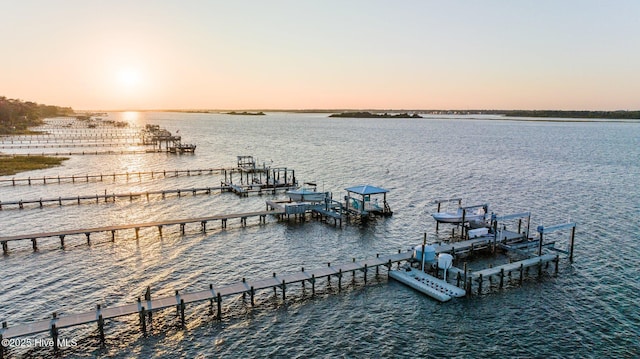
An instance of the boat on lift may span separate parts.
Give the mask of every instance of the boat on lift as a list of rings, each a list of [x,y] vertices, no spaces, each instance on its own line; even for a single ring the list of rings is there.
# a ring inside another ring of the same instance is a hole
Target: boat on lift
[[[470,207],[462,207],[458,208],[455,212],[441,212],[433,213],[432,216],[437,222],[442,223],[447,223],[458,224],[463,222],[484,221],[488,211],[488,204],[483,205]]]
[[[289,190],[284,193],[289,197],[291,201],[300,202],[323,202],[326,198],[330,198],[331,196],[330,192],[318,192],[316,189],[316,184],[311,182],[307,182],[304,184],[310,187],[301,187],[293,190]]]

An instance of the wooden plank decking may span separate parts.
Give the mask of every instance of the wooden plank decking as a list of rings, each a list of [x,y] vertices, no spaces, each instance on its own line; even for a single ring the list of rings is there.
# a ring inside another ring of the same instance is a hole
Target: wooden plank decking
[[[54,318],[27,323],[4,327],[0,331],[0,337],[6,339],[46,332],[51,332],[54,324],[56,329],[72,327],[99,321],[101,316],[103,320],[140,313],[157,311],[186,304],[207,301],[217,301],[221,298],[241,294],[252,294],[259,290],[279,288],[284,292],[286,285],[308,281],[315,285],[315,280],[332,276],[340,276],[350,272],[362,271],[366,274],[367,270],[382,266],[387,266],[410,259],[414,253],[410,251],[386,256],[380,256],[360,261],[354,261],[334,266],[329,266],[309,271],[303,271],[279,276],[275,275],[268,278],[251,281],[251,280],[215,287],[211,286],[210,289],[147,300],[143,300],[136,303],[125,304],[109,308],[98,308],[81,313],[65,315]]]
[[[228,187],[224,186],[219,186],[215,187],[192,188],[184,189],[178,189],[164,190],[129,193],[109,194],[81,195],[69,197],[47,198],[32,199],[24,200],[0,201],[0,210],[7,206],[16,206],[20,209],[24,209],[24,205],[33,204],[38,204],[41,209],[46,204],[53,203],[61,206],[65,203],[71,202],[79,204],[83,201],[89,200],[98,202],[102,200],[106,202],[110,200],[115,202],[116,199],[121,198],[127,198],[131,200],[146,196],[148,201],[150,195],[161,195],[163,199],[167,194],[176,194],[180,197],[181,195],[191,193],[195,195],[199,192],[207,194],[210,194],[214,191],[219,191],[228,190]]]
[[[47,232],[43,232],[0,237],[4,253],[8,251],[7,242],[23,240],[33,240],[34,249],[36,249],[36,244],[35,240],[39,238],[60,237],[63,241],[65,236],[84,234],[89,238],[90,234],[100,232],[111,232],[113,237],[116,231],[131,229],[136,229],[136,239],[138,236],[138,230],[142,228],[157,227],[161,231],[163,226],[176,225],[181,225],[181,229],[184,230],[184,225],[190,223],[200,223],[204,232],[206,229],[206,223],[212,221],[222,221],[223,228],[226,228],[226,221],[230,219],[241,219],[241,223],[245,226],[247,217],[261,217],[261,221],[268,215],[277,215],[285,213],[280,210],[266,210],[260,211],[240,213],[224,214],[204,217],[179,219],[151,222],[98,227]]]

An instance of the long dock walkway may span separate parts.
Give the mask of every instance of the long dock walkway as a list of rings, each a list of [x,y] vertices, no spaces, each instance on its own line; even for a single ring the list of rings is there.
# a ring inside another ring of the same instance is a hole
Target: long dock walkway
[[[182,324],[185,325],[185,306],[189,304],[209,301],[212,309],[214,301],[217,305],[217,318],[221,320],[222,312],[222,298],[241,294],[249,295],[253,307],[255,292],[272,288],[274,292],[281,289],[283,300],[286,300],[286,290],[289,285],[297,283],[310,283],[312,287],[312,295],[315,295],[315,284],[320,278],[325,278],[329,281],[332,276],[338,278],[338,286],[340,290],[342,277],[349,273],[363,272],[365,285],[367,280],[367,273],[374,269],[378,275],[380,265],[390,269],[392,265],[410,259],[413,253],[400,251],[396,254],[358,261],[354,260],[350,262],[332,266],[329,262],[326,267],[305,271],[303,267],[300,272],[279,276],[274,273],[271,277],[255,280],[247,280],[217,287],[210,285],[209,289],[182,294],[176,291],[176,295],[152,299],[149,293],[143,301],[140,297],[137,302],[102,309],[99,304],[96,309],[81,313],[58,316],[54,314],[52,318],[19,325],[11,326],[4,322],[0,331],[0,338],[7,339],[47,332],[51,333],[54,343],[57,342],[59,329],[92,323],[97,323],[101,339],[104,340],[104,320],[138,314],[142,330],[146,333],[146,314],[170,308],[178,308]]]
[[[112,155],[135,154],[164,153],[166,153],[166,150],[154,149],[148,149],[144,150],[116,150],[94,151],[87,151],[75,152],[71,151],[57,152],[47,152],[35,153],[19,154],[13,153],[10,155],[17,156],[27,156],[25,157],[34,156],[63,156],[86,155]]]
[[[228,219],[240,219],[241,226],[246,226],[246,220],[250,217],[258,217],[261,223],[266,222],[266,216],[271,215],[280,215],[285,213],[280,210],[274,210],[270,210],[251,212],[227,214],[223,214],[205,217],[180,219],[141,223],[79,229],[49,232],[44,232],[0,237],[0,241],[4,255],[9,252],[8,243],[14,241],[31,240],[33,251],[37,250],[37,239],[53,237],[58,237],[63,248],[66,236],[82,234],[86,236],[88,245],[90,242],[90,235],[94,233],[105,232],[111,232],[111,240],[115,242],[115,232],[123,230],[134,229],[136,238],[139,239],[139,230],[142,228],[157,227],[161,237],[163,227],[173,225],[180,225],[181,233],[184,233],[185,225],[191,223],[200,223],[202,231],[206,233],[206,226],[208,222],[217,221],[221,221],[222,228],[226,228]]]
[[[40,208],[49,203],[55,203],[61,206],[70,202],[79,204],[83,201],[89,200],[93,202],[98,203],[103,200],[105,202],[115,202],[117,198],[128,198],[132,200],[136,198],[146,197],[148,202],[150,195],[161,195],[163,200],[168,194],[175,194],[179,197],[184,194],[191,193],[195,196],[199,192],[207,194],[217,191],[230,190],[225,186],[218,186],[216,187],[207,187],[197,188],[179,189],[163,190],[140,192],[134,192],[115,194],[108,194],[82,195],[67,197],[31,199],[25,200],[0,201],[0,210],[7,206],[16,206],[20,209],[24,209],[24,205],[33,204],[38,204]]]
[[[140,180],[144,177],[151,179],[158,177],[166,178],[184,176],[193,176],[209,174],[220,174],[225,172],[240,171],[236,168],[209,168],[205,169],[160,170],[152,171],[129,172],[121,173],[114,173],[94,174],[63,176],[52,176],[0,179],[0,184],[15,186],[21,184],[33,185],[40,184],[45,185],[55,183],[86,183],[90,181],[102,182],[106,180],[110,180],[115,181],[122,178],[127,180],[134,179]]]
[[[0,149],[25,149],[48,148],[62,148],[103,147],[124,147],[135,146],[140,147],[149,146],[142,143],[141,141],[137,143],[83,143],[61,144],[46,144],[42,145],[38,144],[26,144],[0,145]]]

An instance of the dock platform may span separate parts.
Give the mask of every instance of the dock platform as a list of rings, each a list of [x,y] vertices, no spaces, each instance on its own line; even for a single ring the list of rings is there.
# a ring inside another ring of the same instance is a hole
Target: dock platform
[[[101,201],[107,202],[111,201],[114,202],[120,198],[126,198],[130,199],[146,197],[147,202],[152,195],[156,196],[160,195],[163,199],[168,195],[175,194],[179,197],[185,194],[191,193],[194,197],[198,193],[210,194],[215,191],[224,191],[229,189],[223,185],[218,187],[205,187],[199,188],[177,189],[139,192],[134,192],[114,194],[109,194],[81,195],[69,197],[47,198],[32,199],[24,200],[0,201],[0,210],[5,209],[2,207],[15,206],[20,209],[24,209],[24,205],[33,204],[38,204],[40,209],[46,204],[53,203],[61,206],[65,203],[71,202],[79,204],[83,201],[91,201],[97,203]]]
[[[222,319],[222,298],[241,294],[249,295],[253,307],[255,293],[260,290],[273,289],[282,291],[282,301],[286,300],[286,290],[289,285],[299,283],[310,283],[312,287],[312,295],[315,295],[315,286],[318,279],[327,278],[328,283],[335,276],[338,280],[338,289],[341,289],[342,277],[349,273],[363,272],[365,285],[367,280],[367,273],[372,269],[379,275],[379,267],[391,268],[393,264],[408,260],[412,257],[412,252],[399,252],[395,254],[356,261],[335,265],[327,264],[327,266],[308,271],[303,268],[300,272],[281,275],[274,273],[271,277],[255,280],[243,280],[239,282],[215,287],[211,284],[208,289],[187,293],[180,293],[176,291],[176,295],[152,299],[149,294],[144,300],[139,297],[137,302],[102,309],[100,305],[95,309],[80,313],[58,316],[54,314],[52,318],[38,321],[10,326],[5,321],[0,331],[0,338],[9,339],[47,332],[51,333],[54,343],[58,340],[58,329],[93,323],[97,323],[100,336],[104,341],[104,320],[116,318],[135,314],[139,315],[142,330],[146,332],[146,313],[163,310],[169,308],[179,308],[180,316],[183,326],[185,318],[184,313],[186,304],[210,301],[212,309],[214,301],[217,305],[217,318]]]
[[[246,226],[247,217],[259,217],[261,223],[266,222],[266,216],[285,214],[280,210],[266,210],[261,211],[241,213],[225,214],[196,218],[181,219],[141,223],[110,226],[49,232],[34,233],[0,237],[0,242],[2,245],[3,253],[7,254],[9,250],[8,243],[13,241],[32,240],[33,251],[37,250],[37,240],[42,238],[57,237],[60,239],[61,247],[64,247],[65,236],[84,234],[87,239],[87,243],[90,244],[90,235],[94,233],[103,232],[111,232],[111,240],[115,242],[115,232],[123,230],[134,229],[136,239],[139,239],[139,230],[142,228],[157,227],[161,237],[163,227],[173,225],[180,225],[180,230],[184,235],[185,225],[191,223],[200,223],[202,232],[206,232],[206,226],[208,222],[217,221],[221,221],[222,228],[226,228],[228,219],[240,219],[241,226]]]

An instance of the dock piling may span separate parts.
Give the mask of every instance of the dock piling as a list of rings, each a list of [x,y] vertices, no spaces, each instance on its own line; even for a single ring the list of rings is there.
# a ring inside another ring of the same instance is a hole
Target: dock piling
[[[221,295],[218,291],[217,296],[217,319],[220,320],[221,320]]]
[[[106,345],[105,344],[104,324],[104,320],[103,316],[101,312],[101,305],[97,303],[97,310],[98,318],[97,323],[101,345],[102,346]]]
[[[520,265],[519,272],[520,273],[519,278],[519,285],[522,285],[523,282],[524,270],[522,262]]]
[[[180,299],[180,304],[179,304],[181,323],[182,327],[186,326],[185,325],[185,304],[184,299]]]
[[[286,284],[284,278],[282,281],[282,297],[283,303],[286,299]]]

